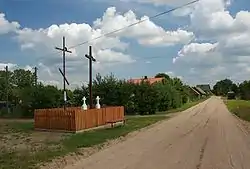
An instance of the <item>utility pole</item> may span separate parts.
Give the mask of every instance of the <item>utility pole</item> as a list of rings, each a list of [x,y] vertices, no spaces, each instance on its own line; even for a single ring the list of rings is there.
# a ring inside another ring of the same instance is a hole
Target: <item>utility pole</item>
[[[9,83],[8,70],[8,66],[5,67],[6,73],[6,102],[7,112],[9,115]]]
[[[68,50],[65,44],[65,37],[63,36],[62,48],[55,47],[56,51],[57,50],[63,51],[63,83],[64,99],[64,111],[66,108],[67,95],[66,92],[66,82],[65,84],[66,80],[65,82],[66,73],[65,66],[66,68],[65,61],[65,54],[66,52],[71,53],[72,53],[72,52]]]
[[[89,59],[89,101],[90,109],[94,108],[93,107],[93,103],[92,88],[92,63],[93,61],[96,62],[96,60],[97,59],[93,58],[92,53],[92,46],[89,46],[89,55],[86,54],[85,57]]]
[[[37,72],[38,68],[36,67],[33,69],[35,70],[34,74],[35,78],[35,86],[37,86],[38,77]]]

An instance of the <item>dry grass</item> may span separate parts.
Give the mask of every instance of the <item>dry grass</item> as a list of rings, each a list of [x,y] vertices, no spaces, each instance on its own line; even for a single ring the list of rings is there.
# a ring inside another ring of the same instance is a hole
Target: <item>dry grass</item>
[[[19,120],[10,121],[12,120],[1,120],[0,127],[0,169],[15,168],[31,168],[32,165],[35,164],[39,156],[43,156],[44,153],[48,151],[54,152],[61,148],[60,144],[54,144],[59,142],[66,137],[66,135],[59,133],[39,132],[33,131],[33,122],[23,120],[17,121]]]

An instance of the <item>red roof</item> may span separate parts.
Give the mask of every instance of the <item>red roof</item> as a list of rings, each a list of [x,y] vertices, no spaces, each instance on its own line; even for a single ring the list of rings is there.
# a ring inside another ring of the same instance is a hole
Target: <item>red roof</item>
[[[138,79],[129,79],[128,82],[130,83],[139,84],[143,81],[147,81],[151,84],[158,82],[160,82],[165,78],[150,78],[144,79],[146,78],[142,78]]]

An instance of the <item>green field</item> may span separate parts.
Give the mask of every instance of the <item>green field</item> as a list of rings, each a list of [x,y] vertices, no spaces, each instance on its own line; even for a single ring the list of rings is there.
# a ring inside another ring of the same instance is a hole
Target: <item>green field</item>
[[[248,121],[250,121],[250,101],[240,100],[225,100],[225,104],[226,104],[230,112],[234,113],[236,115],[242,119]]]
[[[202,99],[197,101],[187,103],[183,105],[179,108],[170,110],[168,111],[160,112],[156,113],[160,115],[163,114],[167,114],[180,112],[188,109],[202,102],[203,102],[209,98],[204,98],[206,99]]]
[[[74,134],[53,133],[47,132],[39,132],[33,130],[33,122],[28,121],[24,121],[20,122],[16,121],[13,122],[9,120],[0,120],[0,169],[12,169],[17,168],[21,169],[36,168],[37,164],[43,163],[56,157],[65,155],[71,152],[77,152],[80,148],[89,147],[96,145],[99,145],[105,142],[119,137],[124,136],[133,131],[143,128],[159,121],[168,118],[165,116],[154,116],[150,117],[138,117],[128,118],[126,126],[122,126],[111,129],[101,129],[93,131],[89,131],[84,133]]]

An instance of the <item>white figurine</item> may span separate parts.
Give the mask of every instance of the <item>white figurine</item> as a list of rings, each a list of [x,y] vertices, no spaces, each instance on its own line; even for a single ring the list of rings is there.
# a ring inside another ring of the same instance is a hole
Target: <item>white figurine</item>
[[[82,109],[85,110],[87,110],[86,99],[85,95],[82,99],[83,101]]]
[[[100,109],[101,107],[99,101],[100,101],[100,97],[98,95],[96,98],[96,109]]]

